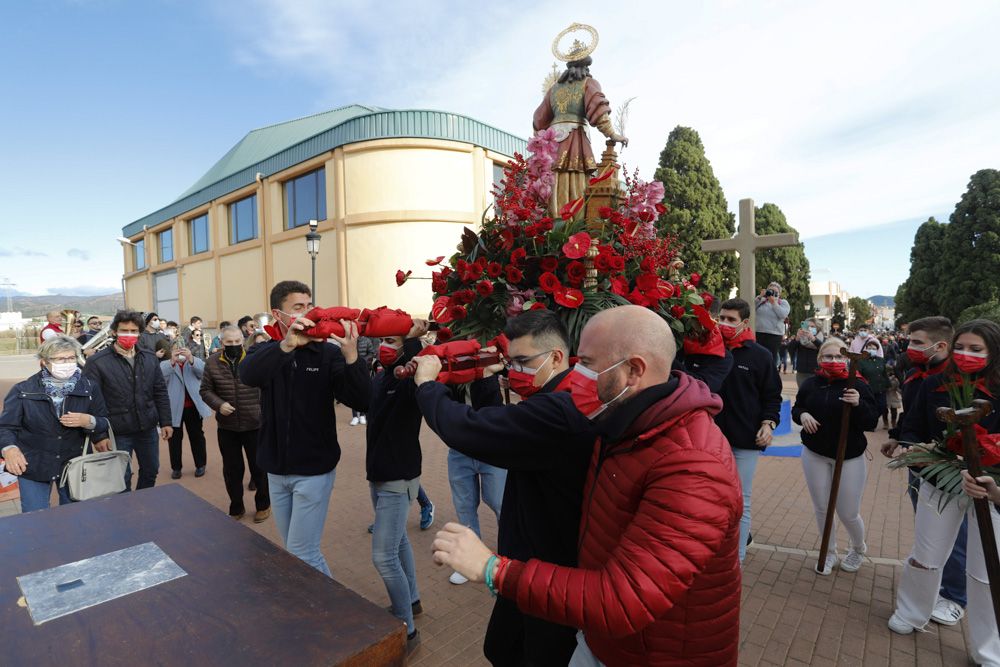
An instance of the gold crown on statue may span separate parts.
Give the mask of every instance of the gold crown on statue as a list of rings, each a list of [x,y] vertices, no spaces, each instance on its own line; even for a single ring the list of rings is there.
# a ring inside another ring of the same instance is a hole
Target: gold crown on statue
[[[559,61],[570,62],[584,58],[592,54],[598,45],[599,37],[597,30],[589,25],[574,22],[570,26],[559,33],[553,41],[552,46],[552,53]],[[566,37],[580,32],[588,33],[590,37],[590,43],[583,42],[575,36],[567,52],[563,51],[559,43]]]

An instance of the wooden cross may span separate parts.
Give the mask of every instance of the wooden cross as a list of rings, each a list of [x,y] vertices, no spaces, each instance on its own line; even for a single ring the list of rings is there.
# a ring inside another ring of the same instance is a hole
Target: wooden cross
[[[701,249],[705,252],[737,251],[740,264],[739,297],[751,305],[751,328],[755,321],[754,300],[756,296],[755,277],[756,266],[755,253],[758,249],[793,246],[799,243],[797,232],[765,235],[757,235],[755,228],[755,215],[754,200],[744,199],[739,201],[739,225],[736,235],[729,239],[702,240]],[[728,295],[717,295],[724,300]]]

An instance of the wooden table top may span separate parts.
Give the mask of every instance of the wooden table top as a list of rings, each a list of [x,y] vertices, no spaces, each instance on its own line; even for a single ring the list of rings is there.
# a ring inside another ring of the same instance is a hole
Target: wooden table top
[[[405,626],[390,614],[319,572],[178,485],[169,485],[0,519],[0,663],[14,665],[260,665],[402,665],[405,659]],[[154,542],[188,574],[183,577],[35,626],[26,608],[18,605],[21,592],[16,577],[147,542]]]

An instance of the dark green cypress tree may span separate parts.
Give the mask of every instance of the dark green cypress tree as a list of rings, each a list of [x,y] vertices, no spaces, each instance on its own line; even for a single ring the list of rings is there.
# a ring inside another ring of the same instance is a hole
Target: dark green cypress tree
[[[896,293],[896,312],[906,322],[924,317],[943,314],[939,304],[942,294],[942,254],[947,226],[931,217],[917,229],[910,255],[911,268],[909,276]]]
[[[756,263],[755,282],[759,290],[764,288],[769,282],[776,281],[783,286],[783,296],[789,303],[791,308],[789,316],[791,331],[797,331],[801,322],[806,318],[811,310],[811,299],[809,286],[810,274],[810,267],[804,251],[804,245],[800,243],[795,246],[759,250],[756,254]],[[776,204],[766,203],[755,209],[755,224],[757,233],[761,235],[793,232],[797,231],[787,221],[781,209]]]

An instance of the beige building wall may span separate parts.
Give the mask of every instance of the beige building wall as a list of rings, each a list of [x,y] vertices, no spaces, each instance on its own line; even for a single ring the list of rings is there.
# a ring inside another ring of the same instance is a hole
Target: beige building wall
[[[228,319],[235,322],[239,317],[267,311],[266,289],[261,268],[263,263],[263,248],[259,245],[244,251],[228,253],[221,258],[218,278],[221,289],[221,302],[216,313],[216,320]],[[181,317],[186,318],[193,314],[184,312]]]
[[[215,264],[211,256],[198,261],[190,262],[183,265],[179,271],[179,280],[181,295],[183,325],[192,316],[196,315],[205,318],[201,313],[209,313],[213,319],[218,309],[215,286],[216,278]]]

